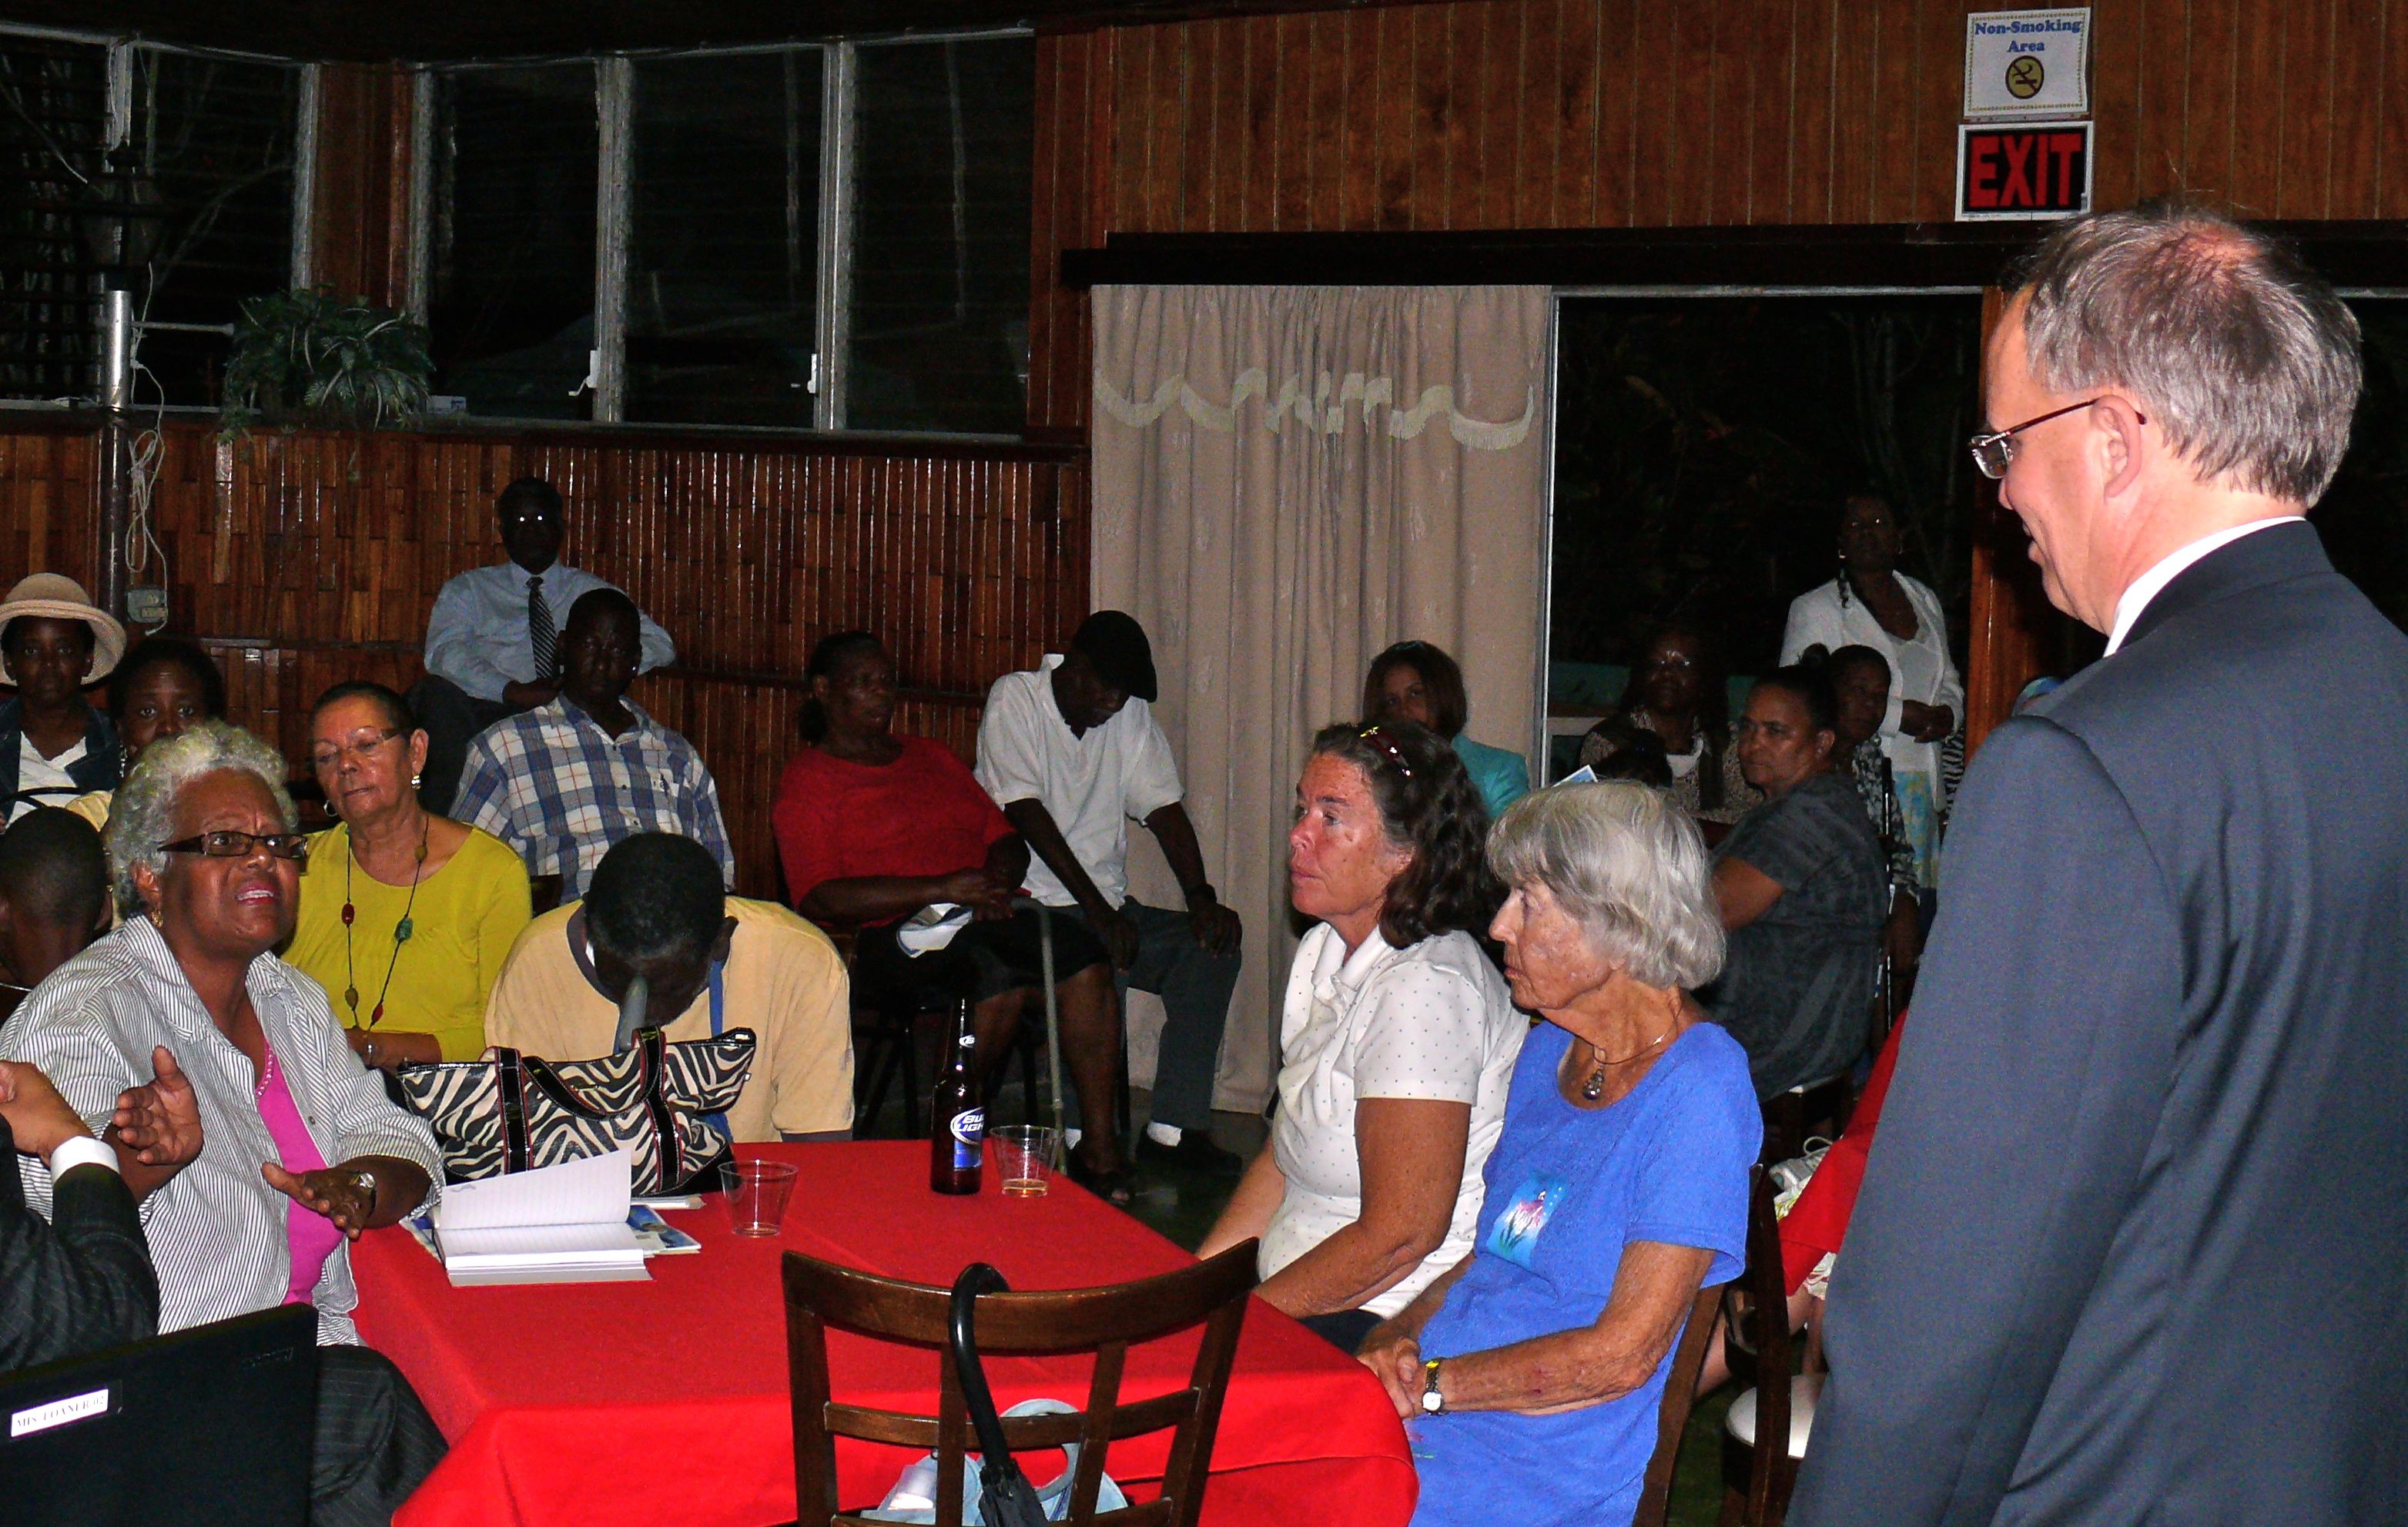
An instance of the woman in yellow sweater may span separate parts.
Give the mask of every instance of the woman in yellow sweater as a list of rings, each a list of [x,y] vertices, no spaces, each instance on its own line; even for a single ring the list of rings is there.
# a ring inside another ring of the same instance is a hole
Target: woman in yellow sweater
[[[530,890],[524,864],[513,850],[483,831],[423,810],[415,791],[428,745],[427,734],[415,728],[401,696],[380,684],[356,681],[337,684],[319,698],[311,718],[310,763],[339,824],[313,837],[301,885],[297,925],[284,958],[323,985],[356,1052],[371,1066],[474,1058],[483,1051],[485,1003],[503,962],[530,916]]]

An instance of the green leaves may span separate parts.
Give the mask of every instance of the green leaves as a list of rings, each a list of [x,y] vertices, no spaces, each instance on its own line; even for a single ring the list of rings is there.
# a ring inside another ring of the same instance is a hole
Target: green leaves
[[[432,368],[426,326],[395,310],[372,307],[361,299],[337,299],[327,287],[266,293],[243,303],[226,371],[222,422],[230,434],[257,423],[325,425],[368,429],[410,423],[423,413]]]

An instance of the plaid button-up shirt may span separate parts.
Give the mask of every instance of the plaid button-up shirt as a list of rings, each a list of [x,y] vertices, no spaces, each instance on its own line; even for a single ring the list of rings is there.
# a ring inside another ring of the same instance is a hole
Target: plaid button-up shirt
[[[452,815],[496,835],[520,852],[531,876],[560,875],[563,902],[582,897],[595,867],[615,842],[653,830],[693,837],[710,850],[732,886],[735,865],[713,779],[689,742],[653,721],[632,702],[623,701],[635,723],[615,740],[566,696],[489,727],[470,743]]]

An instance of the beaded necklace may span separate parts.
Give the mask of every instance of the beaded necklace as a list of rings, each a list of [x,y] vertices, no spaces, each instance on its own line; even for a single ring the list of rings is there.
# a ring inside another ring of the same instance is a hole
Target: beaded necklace
[[[394,947],[384,980],[366,1027],[372,1029],[380,1021],[399,952],[414,933],[412,911],[428,849],[431,817],[422,812],[422,837],[416,852],[405,909],[394,931]],[[358,1010],[359,995],[353,961],[352,930],[357,916],[351,891],[351,872],[357,857],[346,826],[345,897],[340,915],[345,933],[347,986],[343,996],[351,1014],[351,1027],[361,1028]]]

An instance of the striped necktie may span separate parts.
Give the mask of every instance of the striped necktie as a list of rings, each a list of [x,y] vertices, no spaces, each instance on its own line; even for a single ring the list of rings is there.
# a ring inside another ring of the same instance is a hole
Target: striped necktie
[[[528,578],[527,610],[530,643],[536,670],[531,680],[539,683],[552,677],[555,665],[555,646],[556,631],[553,616],[543,592],[539,575]]]

